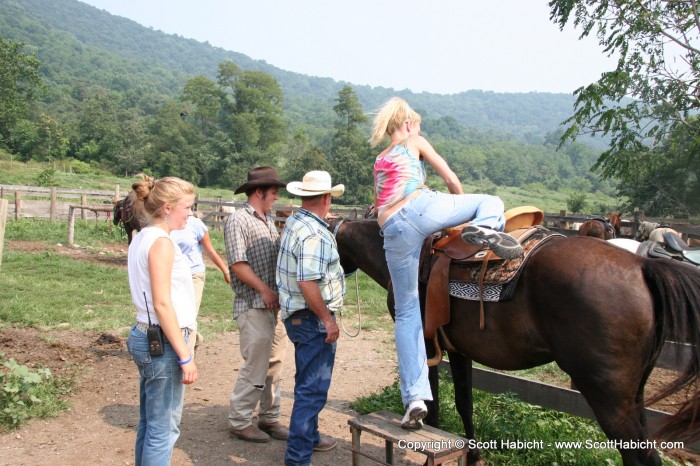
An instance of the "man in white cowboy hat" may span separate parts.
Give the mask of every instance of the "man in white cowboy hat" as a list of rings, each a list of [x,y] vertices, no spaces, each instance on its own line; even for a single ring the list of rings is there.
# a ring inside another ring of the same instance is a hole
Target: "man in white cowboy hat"
[[[301,197],[301,208],[287,220],[281,241],[276,278],[279,291],[281,314],[289,339],[294,343],[296,368],[293,409],[290,420],[289,437],[285,454],[285,466],[309,465],[313,451],[326,451],[336,447],[337,440],[320,435],[318,428],[318,415],[325,406],[330,385],[339,330],[335,320],[335,313],[341,309],[345,292],[344,274],[340,262],[336,242],[324,219],[330,210],[331,198],[342,195],[345,189],[342,184],[332,186],[330,175],[324,171],[311,171],[306,174],[301,182],[289,182],[286,188],[288,192]]]
[[[243,440],[253,442],[267,442],[272,438],[286,441],[289,430],[279,423],[281,396],[280,382],[283,362],[286,350],[286,335],[284,326],[279,319],[279,300],[275,281],[276,263],[280,238],[271,215],[274,202],[279,198],[279,188],[285,186],[273,167],[263,166],[249,170],[247,182],[236,189],[235,194],[246,192],[247,202],[228,217],[224,230],[224,235],[229,268],[233,271],[231,285],[235,293],[233,313],[239,332],[239,348],[244,361],[230,396],[229,428],[232,435]],[[257,427],[252,421],[253,412],[259,403]]]

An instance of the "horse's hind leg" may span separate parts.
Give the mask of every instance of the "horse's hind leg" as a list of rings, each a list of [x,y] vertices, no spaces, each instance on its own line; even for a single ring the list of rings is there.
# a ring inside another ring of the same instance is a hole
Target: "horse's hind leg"
[[[624,449],[618,447],[624,466],[661,466],[662,462],[656,450],[652,448],[648,448],[646,423],[643,404],[643,388],[649,373],[646,373],[634,394],[631,389],[625,389],[624,377],[608,377],[599,382],[600,387],[591,387],[589,379],[577,380],[573,375],[571,379],[575,382],[593,410],[601,427],[609,440],[622,442],[621,444],[634,442],[643,448]]]

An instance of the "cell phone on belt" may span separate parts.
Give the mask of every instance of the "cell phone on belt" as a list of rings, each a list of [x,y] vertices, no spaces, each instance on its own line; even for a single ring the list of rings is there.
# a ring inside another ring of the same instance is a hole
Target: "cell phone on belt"
[[[158,325],[152,325],[150,318],[150,313],[148,307],[147,300],[145,292],[143,292],[145,304],[147,312],[147,316],[149,324],[147,331],[147,336],[149,351],[149,353],[152,357],[157,356],[163,356],[163,336],[161,327]]]

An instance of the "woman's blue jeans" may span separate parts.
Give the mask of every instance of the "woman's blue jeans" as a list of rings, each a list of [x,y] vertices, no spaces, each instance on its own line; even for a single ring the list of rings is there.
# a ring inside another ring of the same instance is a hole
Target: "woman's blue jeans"
[[[135,466],[160,466],[169,464],[175,443],[179,436],[179,425],[182,413],[185,390],[182,381],[182,371],[178,362],[178,357],[167,339],[163,338],[163,356],[150,357],[146,333],[133,326],[127,342],[127,348],[139,370],[140,376],[140,402],[139,421],[135,446]]]
[[[421,319],[418,287],[419,259],[421,248],[425,238],[437,231],[471,221],[475,225],[484,226],[499,231],[504,228],[504,203],[497,196],[470,194],[454,195],[423,189],[420,195],[410,200],[384,223],[382,230],[386,257],[391,277],[395,303],[395,339],[397,351],[402,401],[405,407],[414,400],[432,400],[428,376],[427,360]]]
[[[329,344],[325,342],[328,334],[323,323],[310,311],[293,314],[284,321],[288,337],[294,345],[296,370],[294,392],[294,401],[290,421],[285,461],[286,466],[310,465],[313,447],[320,442],[320,434],[318,428],[318,416],[326,403],[335,359],[336,343]]]

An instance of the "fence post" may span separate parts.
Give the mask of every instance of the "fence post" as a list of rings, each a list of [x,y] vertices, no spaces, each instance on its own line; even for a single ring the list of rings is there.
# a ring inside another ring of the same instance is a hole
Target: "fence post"
[[[17,220],[20,218],[21,200],[20,192],[19,191],[15,191],[15,220]]]
[[[3,253],[4,238],[5,230],[6,220],[8,209],[8,202],[6,199],[0,198],[0,271],[1,269]]]
[[[569,229],[569,222],[567,221],[562,221],[560,227],[564,229]],[[566,210],[560,210],[560,216],[565,217],[566,215]]]
[[[68,219],[68,245],[73,247],[74,237],[75,214],[73,206],[69,206]]]
[[[634,224],[632,232],[632,236],[636,238],[636,234],[642,221],[644,221],[644,211],[638,207],[635,207],[633,213],[633,220]]]
[[[113,201],[116,203],[116,202],[120,200],[120,187],[117,183],[115,186],[115,192]]]
[[[81,205],[86,206],[87,204],[87,196],[86,194],[82,194],[81,197]],[[86,209],[81,209],[81,218],[82,220],[86,220]]]
[[[638,223],[644,220],[644,211],[637,207],[635,207],[634,210],[633,214],[634,220],[637,224]]]
[[[50,190],[50,194],[51,198],[50,203],[50,220],[53,221],[56,219],[56,207],[57,202],[56,187],[51,187]]]

